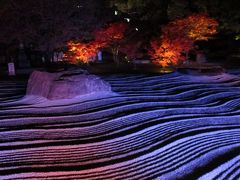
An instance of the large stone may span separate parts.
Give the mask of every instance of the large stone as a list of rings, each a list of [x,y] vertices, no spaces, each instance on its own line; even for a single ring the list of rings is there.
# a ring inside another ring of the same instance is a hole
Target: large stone
[[[50,73],[46,72],[34,71],[31,75],[28,82],[27,91],[26,95],[32,95],[41,96],[50,99],[50,100],[65,99],[73,98],[77,96],[82,95],[93,93],[111,92],[111,88],[110,84],[106,82],[99,77],[95,75],[90,75],[83,71],[72,71],[74,72],[67,71],[56,73]]]

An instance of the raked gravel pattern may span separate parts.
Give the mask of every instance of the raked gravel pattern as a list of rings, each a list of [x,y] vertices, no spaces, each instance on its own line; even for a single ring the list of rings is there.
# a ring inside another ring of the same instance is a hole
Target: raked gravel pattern
[[[0,81],[0,179],[82,179],[106,180],[113,179],[135,179],[139,180],[150,179],[199,179],[203,180],[218,179],[240,179],[240,76],[225,74],[211,77],[203,76],[196,77],[177,73],[162,75],[129,75],[125,74],[111,75],[101,77],[111,84],[113,93],[92,94],[67,100],[50,101],[40,97],[33,96],[23,97],[26,89],[26,81]]]

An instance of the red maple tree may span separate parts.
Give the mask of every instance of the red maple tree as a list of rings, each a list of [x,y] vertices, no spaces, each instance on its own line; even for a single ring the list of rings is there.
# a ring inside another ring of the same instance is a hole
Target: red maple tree
[[[74,64],[81,63],[89,63],[94,56],[96,56],[97,51],[102,48],[105,47],[110,47],[112,51],[114,61],[119,65],[118,57],[118,53],[121,42],[121,41],[124,37],[124,34],[127,28],[127,24],[123,23],[119,22],[121,23],[113,23],[108,25],[107,27],[96,30],[94,33],[95,40],[92,41],[87,43],[81,42],[75,42],[71,41],[67,43],[67,46],[68,50],[65,54],[64,56],[67,61]]]
[[[160,65],[164,67],[173,65],[175,66],[180,64],[187,59],[183,55],[183,53],[187,54],[189,50],[193,48],[194,41],[199,40],[207,40],[213,35],[217,33],[218,22],[215,19],[211,18],[206,14],[195,14],[184,18],[173,21],[162,27],[162,36],[157,40],[152,40],[151,44],[151,48],[149,51],[150,56],[152,57],[155,63]]]
[[[187,24],[186,30],[187,32],[187,36],[191,39],[195,41],[198,40],[207,40],[217,33],[217,29],[219,24],[216,20],[210,17],[206,14],[195,14],[190,16],[189,16],[185,19],[184,19],[186,24]]]
[[[100,43],[105,44],[106,44],[106,46],[110,47],[112,51],[113,57],[114,62],[118,64],[116,65],[119,65],[119,61],[118,56],[120,44],[121,44],[128,26],[126,23],[120,22],[115,22],[117,23],[112,23],[107,26],[107,27],[100,29],[99,28],[96,32],[95,30],[95,40]]]
[[[104,44],[94,41],[87,43],[79,42],[75,42],[71,41],[67,43],[68,51],[64,54],[64,58],[69,62],[73,64],[82,63],[86,64],[90,62],[93,57],[95,57],[98,50],[100,48],[103,46],[104,46]]]
[[[170,40],[166,38],[163,38],[159,40],[153,40],[151,43],[151,49],[149,52],[150,56],[153,58],[153,62],[156,64],[163,66],[161,67],[176,66],[180,64],[184,61],[186,60],[186,56],[183,54],[190,50],[191,44],[191,42],[187,41],[181,41],[181,39],[171,40]]]

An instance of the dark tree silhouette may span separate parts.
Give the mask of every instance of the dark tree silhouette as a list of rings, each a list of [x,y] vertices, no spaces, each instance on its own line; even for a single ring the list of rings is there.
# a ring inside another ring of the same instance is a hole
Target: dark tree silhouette
[[[97,27],[111,17],[106,14],[107,12],[103,10],[105,4],[103,0],[96,1],[92,0],[85,1],[83,0],[43,0],[39,1],[27,0],[22,1],[16,0],[2,0],[0,3],[1,6],[0,11],[0,24],[1,28],[0,33],[0,42],[8,43],[14,40],[27,44],[30,43],[36,44],[40,50],[51,51],[56,48],[64,46],[69,39],[91,38],[91,32]]]

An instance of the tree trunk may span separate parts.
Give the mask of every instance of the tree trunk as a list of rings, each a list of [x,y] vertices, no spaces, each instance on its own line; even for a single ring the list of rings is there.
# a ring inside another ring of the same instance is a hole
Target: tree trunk
[[[168,10],[170,2],[170,0],[162,0],[161,3],[161,12],[160,17],[159,21],[160,19],[160,24],[164,24],[164,23],[168,22]]]
[[[120,64],[118,55],[119,53],[119,49],[120,48],[116,47],[112,49],[113,57],[114,62],[116,63],[117,67],[118,68]]]

